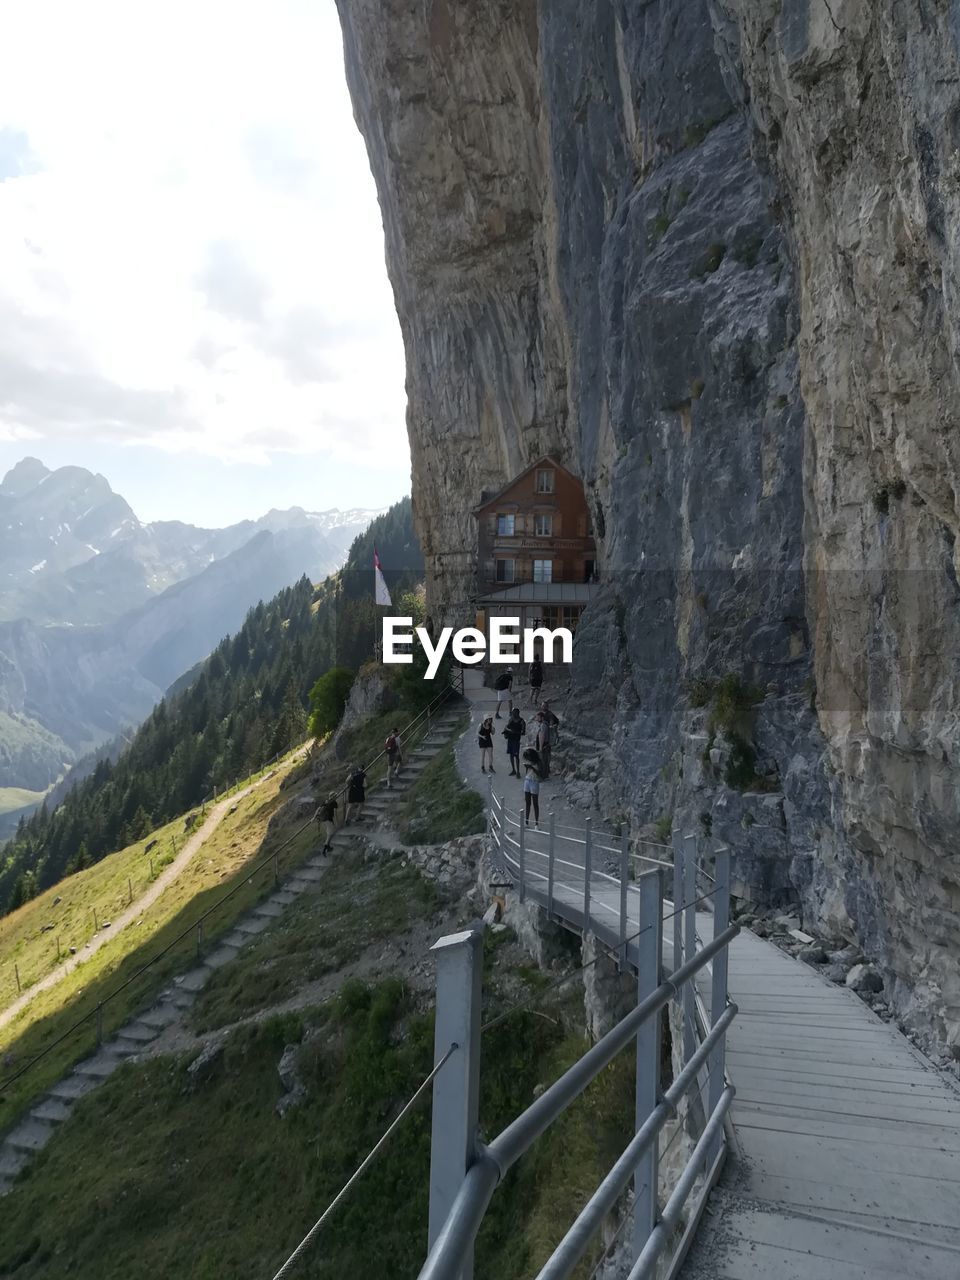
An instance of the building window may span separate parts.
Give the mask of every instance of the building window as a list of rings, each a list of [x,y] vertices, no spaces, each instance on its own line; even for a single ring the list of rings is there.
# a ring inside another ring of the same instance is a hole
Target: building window
[[[535,559],[533,562],[533,580],[537,583],[548,583],[552,582],[552,576],[553,564],[552,560],[543,560]]]
[[[538,537],[551,537],[553,533],[553,516],[550,514],[536,514],[534,517],[534,534]]]
[[[513,582],[515,578],[515,561],[512,559],[498,559],[496,562],[496,580],[499,582]]]
[[[551,494],[554,492],[555,472],[551,469],[538,469],[536,473],[536,492],[539,494]]]
[[[499,514],[497,517],[497,535],[511,537],[515,535],[515,522],[516,518],[514,514]]]

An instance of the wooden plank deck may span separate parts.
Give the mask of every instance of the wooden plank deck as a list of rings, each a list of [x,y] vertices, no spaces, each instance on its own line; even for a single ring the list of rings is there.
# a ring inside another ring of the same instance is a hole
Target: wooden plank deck
[[[897,1029],[881,1021],[852,993],[746,931],[731,946],[729,990],[741,1010],[728,1035],[728,1072],[738,1092],[731,1114],[735,1142],[722,1179],[682,1275],[685,1280],[952,1280],[960,1279],[960,1091],[913,1048]]]

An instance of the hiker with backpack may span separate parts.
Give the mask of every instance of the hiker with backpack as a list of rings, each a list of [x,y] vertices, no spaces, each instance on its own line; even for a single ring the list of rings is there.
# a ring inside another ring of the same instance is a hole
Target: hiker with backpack
[[[347,799],[346,822],[360,818],[362,809],[365,802],[365,787],[366,775],[361,765],[357,764],[349,776],[347,784]]]
[[[328,798],[320,807],[317,820],[324,837],[324,843],[320,854],[326,854],[331,849],[332,839],[336,829],[336,816],[338,805],[336,792],[331,792]]]
[[[495,718],[501,718],[501,704],[508,703],[508,712],[513,713],[512,686],[514,677],[513,668],[509,667],[505,672],[501,673],[494,682],[494,688],[497,693],[497,704]]]
[[[493,717],[487,717],[482,721],[478,731],[478,744],[481,754],[481,773],[494,773],[493,756]]]
[[[526,722],[522,719],[519,709],[517,708],[512,710],[506,726],[502,732],[506,740],[506,745],[511,768],[511,776],[520,777],[520,748],[521,742],[526,732]]]
[[[535,657],[529,668],[529,681],[531,694],[530,705],[535,707],[538,703],[540,698],[543,680],[543,663],[539,657]]]
[[[392,789],[393,781],[403,764],[399,732],[397,728],[392,728],[385,742],[385,751],[387,763],[386,785],[388,789]]]
[[[525,823],[529,827],[531,807],[533,808],[535,829],[539,830],[539,795],[542,772],[542,761],[538,752],[532,748],[528,748],[523,754],[524,772],[523,793],[524,791]]]

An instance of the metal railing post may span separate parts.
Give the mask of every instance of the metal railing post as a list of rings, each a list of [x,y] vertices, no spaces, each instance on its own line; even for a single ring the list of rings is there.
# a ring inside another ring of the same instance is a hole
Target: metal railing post
[[[697,859],[697,836],[689,835],[684,838],[683,883],[684,961],[689,961],[697,952],[696,932],[696,908],[697,890],[696,881]],[[684,1032],[683,1036],[684,1052],[683,1062],[689,1061],[696,1048],[695,1002],[696,994],[693,982],[685,984],[683,993]]]
[[[488,799],[487,803],[488,821],[488,832],[491,852],[497,843],[497,833],[495,813],[495,797],[493,780],[492,776],[488,776]]]
[[[196,951],[198,961],[202,959],[203,933],[203,923],[202,918],[197,924]]]
[[[683,893],[683,848],[682,839],[676,830],[673,834],[673,855],[674,859],[673,872],[673,969],[677,968],[684,962],[683,949],[683,917],[682,913]]]
[[[729,926],[730,904],[730,850],[724,847],[715,854],[714,937]],[[712,964],[711,1010],[711,1027],[716,1026],[726,1007],[728,996],[728,969],[729,947],[725,948],[714,957]],[[708,1114],[713,1117],[723,1095],[725,1087],[725,1036],[720,1038],[708,1060]],[[708,1170],[719,1153],[723,1134],[719,1131],[708,1153],[707,1166]]]
[[[592,858],[592,835],[591,818],[587,817],[585,821],[584,870],[584,889],[583,928],[584,932],[589,931],[591,898]]]
[[[641,874],[639,884],[638,983],[637,996],[639,1005],[660,986],[662,948],[663,884],[661,872],[657,870]],[[660,1012],[642,1024],[637,1034],[636,1090],[636,1132],[640,1130],[657,1107],[660,1081]],[[638,1257],[656,1223],[658,1204],[658,1143],[654,1140],[640,1159],[634,1177],[634,1258]]]
[[[434,1062],[438,1062],[454,1044],[457,1050],[434,1079],[429,1204],[428,1249],[432,1248],[446,1221],[465,1176],[475,1158],[478,1127],[481,1024],[482,934],[468,931],[439,938],[432,948],[437,957],[435,1046]],[[462,1254],[459,1280],[473,1280],[473,1245]]]
[[[548,902],[547,907],[548,919],[553,919],[553,907],[555,860],[555,811],[551,810],[549,818],[549,840],[548,863]]]
[[[619,928],[620,946],[620,952],[619,961],[621,969],[626,966],[627,960],[628,892],[629,862],[629,840],[625,831],[621,837],[620,880],[620,924]]]
[[[525,838],[526,820],[523,808],[518,809],[519,825],[519,898],[521,903],[525,901]]]
[[[103,1042],[103,1003],[99,1001],[96,1011],[96,1035],[98,1048]]]

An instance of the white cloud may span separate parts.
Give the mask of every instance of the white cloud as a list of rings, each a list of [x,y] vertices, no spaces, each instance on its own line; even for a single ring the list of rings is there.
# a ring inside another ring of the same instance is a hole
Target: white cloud
[[[385,270],[377,199],[344,84],[339,27],[333,0],[279,0],[131,5],[124,0],[31,0],[30,5],[6,6],[0,62],[0,439],[59,439],[80,436],[247,461],[265,460],[271,451],[326,452],[337,459],[405,468],[403,351]]]

